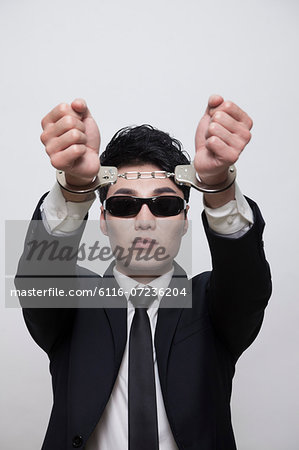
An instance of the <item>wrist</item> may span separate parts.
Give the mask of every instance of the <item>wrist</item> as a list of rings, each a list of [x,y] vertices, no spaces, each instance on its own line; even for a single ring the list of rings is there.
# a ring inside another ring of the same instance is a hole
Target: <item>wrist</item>
[[[198,175],[201,181],[205,184],[209,186],[212,186],[224,183],[227,181],[228,177],[228,168],[226,168],[220,172],[216,174],[207,174],[201,175],[199,172]]]
[[[217,193],[210,194],[206,193],[204,195],[204,202],[207,207],[212,208],[218,208],[224,205],[232,200],[235,200],[235,184],[233,183],[227,190]]]
[[[93,181],[94,177],[78,177],[78,176],[65,173],[65,179],[67,183],[68,184],[74,186],[86,186],[90,184]]]
[[[97,197],[96,196],[94,192],[90,192],[85,194],[77,194],[73,192],[70,192],[64,189],[60,186],[60,189],[66,201],[71,202],[79,203],[88,201],[93,200]]]

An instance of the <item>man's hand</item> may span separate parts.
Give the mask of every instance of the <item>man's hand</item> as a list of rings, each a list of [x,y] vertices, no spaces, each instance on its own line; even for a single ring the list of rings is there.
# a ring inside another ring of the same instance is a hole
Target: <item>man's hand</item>
[[[241,153],[251,138],[250,130],[253,124],[251,118],[240,108],[235,104],[229,101],[225,101],[220,95],[212,95],[209,99],[207,108],[204,115],[200,121],[196,131],[195,141],[196,151],[194,162],[195,168],[199,176],[206,184],[213,185],[220,183],[226,180],[229,166],[235,163],[238,159]]]
[[[99,159],[100,134],[96,123],[90,113],[85,101],[81,99],[76,99],[70,105],[63,103],[58,105],[43,118],[41,123],[43,130],[41,136],[41,140],[44,145],[54,167],[65,172],[67,183],[79,186],[89,184],[98,173],[100,164]]]

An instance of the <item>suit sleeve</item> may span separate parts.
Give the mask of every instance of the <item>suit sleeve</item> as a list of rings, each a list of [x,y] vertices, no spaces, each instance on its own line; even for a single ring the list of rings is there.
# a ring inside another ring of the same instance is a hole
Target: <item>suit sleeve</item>
[[[27,327],[33,338],[42,349],[50,353],[58,342],[70,331],[76,311],[76,299],[58,295],[58,292],[67,292],[70,287],[75,288],[78,283],[77,253],[85,223],[80,228],[76,234],[61,237],[53,236],[46,231],[41,217],[40,208],[46,193],[38,204],[29,226],[25,240],[23,253],[20,259],[15,280],[16,288],[21,292],[39,291],[43,294],[39,296],[23,296],[19,297]]]
[[[204,212],[203,221],[210,249],[213,267],[207,290],[209,311],[216,334],[220,338],[236,360],[241,354],[255,339],[261,327],[265,309],[271,294],[271,276],[269,266],[265,257],[262,235],[265,224],[258,207],[253,201],[247,198],[254,214],[254,224],[246,234],[239,238],[233,239],[220,236],[210,230]]]

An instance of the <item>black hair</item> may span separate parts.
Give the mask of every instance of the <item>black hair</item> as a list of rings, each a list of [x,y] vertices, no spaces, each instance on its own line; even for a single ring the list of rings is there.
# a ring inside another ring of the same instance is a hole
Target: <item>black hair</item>
[[[100,157],[100,163],[104,166],[114,166],[120,168],[129,164],[140,164],[151,163],[156,165],[161,169],[172,173],[177,165],[187,164],[191,163],[182,150],[182,145],[180,141],[170,136],[169,134],[159,130],[150,125],[145,124],[138,126],[130,126],[120,129],[113,137]],[[109,187],[99,188],[99,193],[101,202],[105,201]],[[190,191],[190,186],[178,186],[184,194],[185,199],[188,203]]]

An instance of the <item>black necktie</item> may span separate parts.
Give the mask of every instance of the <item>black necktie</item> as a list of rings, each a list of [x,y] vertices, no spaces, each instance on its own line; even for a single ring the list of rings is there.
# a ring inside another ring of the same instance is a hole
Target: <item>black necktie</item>
[[[148,290],[144,288],[142,296],[138,296],[138,288],[136,294],[129,299],[135,307],[135,312],[131,326],[129,342],[129,380],[128,387],[129,409],[129,450],[159,450],[156,398],[153,357],[152,335],[149,318],[147,312],[148,307],[154,300],[154,296],[145,296]]]

